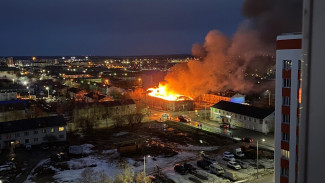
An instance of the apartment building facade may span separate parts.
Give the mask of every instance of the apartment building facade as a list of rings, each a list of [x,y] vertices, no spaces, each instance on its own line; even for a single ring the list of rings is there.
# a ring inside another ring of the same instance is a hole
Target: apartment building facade
[[[210,107],[210,119],[214,121],[223,122],[223,123],[248,129],[260,132],[267,134],[268,133],[273,132],[274,128],[274,110],[267,109],[246,105],[225,101],[221,101],[216,104]]]
[[[5,122],[0,122],[0,149],[16,147],[27,145],[37,145],[49,142],[49,138],[56,141],[66,141],[66,123],[62,116],[47,116],[49,117],[34,118],[18,120]]]
[[[301,86],[300,88],[301,74],[300,67],[301,65],[302,51],[301,47],[302,43],[302,38],[301,34],[285,34],[277,37],[276,49],[276,90],[275,113],[275,150],[274,154],[275,162],[275,183],[295,183],[297,179],[297,173],[299,130],[299,108],[301,101]]]

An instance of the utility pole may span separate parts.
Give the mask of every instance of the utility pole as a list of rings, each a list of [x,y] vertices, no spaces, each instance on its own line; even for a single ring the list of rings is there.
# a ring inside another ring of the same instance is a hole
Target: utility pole
[[[144,158],[144,183],[145,183],[146,179],[146,173],[145,168],[146,170],[145,165],[145,155]]]
[[[205,104],[205,121],[206,119],[206,102]]]
[[[258,178],[258,168],[259,164],[258,157],[258,139],[257,141],[257,168],[256,166],[257,170],[257,180]]]

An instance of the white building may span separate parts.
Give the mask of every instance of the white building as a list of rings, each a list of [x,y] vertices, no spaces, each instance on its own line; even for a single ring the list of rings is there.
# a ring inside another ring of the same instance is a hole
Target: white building
[[[0,101],[6,101],[13,100],[17,100],[17,92],[13,91],[10,91],[6,92],[0,92]]]
[[[274,128],[274,111],[272,110],[260,108],[252,106],[246,105],[225,101],[221,101],[216,104],[210,107],[210,119],[216,121],[225,123],[234,126],[236,126],[261,132],[266,134],[270,132],[273,132]]]
[[[297,161],[299,120],[299,108],[301,100],[301,90],[300,86],[301,74],[300,69],[302,54],[301,46],[302,42],[302,38],[301,34],[287,34],[278,36],[276,46],[277,47],[276,54],[276,91],[275,110],[275,150],[274,154],[275,162],[275,183],[295,183],[297,178]]]
[[[28,144],[31,145],[36,145],[48,142],[49,137],[58,141],[66,141],[66,123],[62,116],[50,116],[48,117],[35,118],[4,122],[0,122],[0,149],[15,147]]]

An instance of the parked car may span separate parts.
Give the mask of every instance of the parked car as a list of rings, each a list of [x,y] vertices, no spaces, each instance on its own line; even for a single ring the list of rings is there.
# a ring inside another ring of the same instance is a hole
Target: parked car
[[[205,170],[208,170],[209,169],[209,165],[212,164],[204,160],[200,160],[198,161],[197,162],[197,166]]]
[[[179,115],[181,116],[178,116],[179,121],[182,122],[190,123],[191,121],[192,120],[188,117],[184,115]]]
[[[185,170],[190,173],[193,174],[197,173],[196,172],[196,169],[193,165],[186,163],[184,165]]]
[[[241,148],[237,148],[233,149],[234,154],[236,157],[240,157],[241,158],[245,156],[246,155],[242,152]]]
[[[225,124],[221,124],[220,127],[220,128],[227,129],[229,128],[229,125]]]
[[[32,148],[33,147],[29,144],[26,144],[25,146],[26,150],[31,150]]]
[[[223,160],[228,161],[235,161],[235,159],[233,155],[224,155],[223,158]]]
[[[248,137],[246,137],[242,138],[243,143],[244,142],[251,143],[253,142],[253,139]]]
[[[174,167],[174,171],[182,175],[183,175],[187,174],[187,172],[185,168],[183,168],[185,167],[179,164],[176,164]]]
[[[217,163],[217,160],[214,158],[207,156],[204,155],[203,157],[203,161],[204,160],[212,164],[213,163]]]
[[[226,156],[230,156],[234,157],[234,154],[228,151],[226,151],[222,154],[225,156],[228,155]]]
[[[226,171],[224,175],[224,177],[225,177],[231,180],[231,181],[235,181],[239,178],[237,178],[237,174],[233,172],[230,172]]]
[[[43,150],[48,150],[49,149],[49,145],[47,144],[42,144],[41,147]]]
[[[235,162],[236,162],[240,165],[242,169],[247,169],[248,165],[249,164],[243,161],[239,160],[236,159]]]
[[[217,175],[221,175],[224,174],[224,170],[221,166],[216,163],[214,163],[210,165],[209,168],[210,172]]]
[[[233,161],[229,161],[227,164],[227,166],[231,168],[236,170],[240,170],[241,168],[241,167],[237,162]]]

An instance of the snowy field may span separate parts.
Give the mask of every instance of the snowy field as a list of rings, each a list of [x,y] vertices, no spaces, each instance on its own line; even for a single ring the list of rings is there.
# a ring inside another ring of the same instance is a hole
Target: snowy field
[[[96,172],[103,172],[112,179],[117,175],[123,172],[123,167],[119,166],[121,162],[119,154],[116,149],[111,149],[103,150],[99,153],[95,150],[91,150],[94,146],[90,144],[84,144],[83,146],[85,157],[79,158],[74,158],[67,161],[58,163],[49,161],[51,159],[42,160],[33,170],[24,183],[31,183],[37,175],[36,169],[40,167],[50,169],[55,172],[53,177],[56,182],[80,182],[80,178],[82,173],[87,167],[91,167]],[[148,176],[153,173],[157,164],[161,169],[163,174],[164,174],[176,183],[191,182],[189,178],[200,179],[191,174],[181,175],[175,172],[173,168],[175,164],[189,163],[196,166],[196,162],[200,157],[200,153],[203,151],[214,151],[218,149],[218,146],[205,147],[189,145],[187,146],[177,146],[178,154],[172,157],[165,157],[161,156],[153,157],[149,155],[146,156],[146,172]],[[229,169],[226,165],[226,162],[222,160],[222,156],[214,156],[225,170],[226,171],[235,172],[238,178],[242,180],[253,180],[255,176],[256,170],[254,166],[256,160],[245,160],[249,165],[247,169],[243,169],[238,171]],[[143,162],[143,158],[141,159],[123,158],[124,162],[135,172],[140,172],[144,170]],[[205,180],[201,180],[199,181],[209,183],[214,182],[230,182],[228,179],[211,174],[207,171],[198,168],[198,173],[208,178]],[[273,160],[261,159],[260,162],[267,168],[258,170],[262,174],[269,174],[273,172]],[[61,164],[66,164],[65,168],[56,167],[56,164]]]

